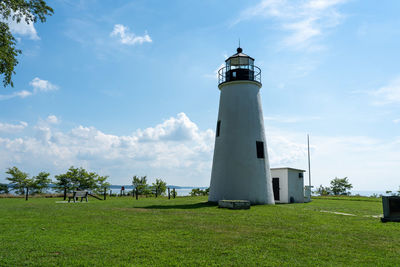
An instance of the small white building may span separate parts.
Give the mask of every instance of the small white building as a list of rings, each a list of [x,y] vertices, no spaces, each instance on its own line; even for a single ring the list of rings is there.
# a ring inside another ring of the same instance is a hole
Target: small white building
[[[272,186],[273,184],[274,199],[276,203],[305,203],[304,188],[304,174],[305,170],[298,169],[286,167],[281,168],[271,168]]]

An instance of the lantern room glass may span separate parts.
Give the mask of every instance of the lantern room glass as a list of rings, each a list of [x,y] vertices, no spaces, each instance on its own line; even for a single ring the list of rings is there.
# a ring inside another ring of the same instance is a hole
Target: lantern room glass
[[[254,70],[254,60],[248,57],[243,57],[237,56],[239,57],[233,57],[226,61],[226,67],[228,71],[232,69],[239,69],[237,68],[243,69],[247,69]]]

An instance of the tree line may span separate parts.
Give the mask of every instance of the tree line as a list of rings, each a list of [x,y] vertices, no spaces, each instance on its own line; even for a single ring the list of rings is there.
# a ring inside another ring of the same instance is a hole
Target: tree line
[[[325,186],[321,185],[313,192],[321,196],[332,195],[350,195],[349,189],[350,191],[353,187],[351,183],[350,184],[348,177],[341,178],[335,177],[336,178],[330,181],[330,186]],[[387,191],[386,190],[386,194],[395,195],[393,196],[398,195],[400,196],[400,187],[397,192]],[[376,193],[371,196],[378,197]]]
[[[16,194],[24,195],[28,189],[31,194],[41,194],[46,192],[52,184],[56,192],[63,193],[65,194],[80,190],[88,190],[99,194],[104,192],[110,188],[111,184],[107,181],[110,176],[102,176],[94,172],[90,172],[81,167],[77,168],[72,165],[65,174],[54,175],[55,181],[50,178],[50,173],[46,172],[40,172],[38,175],[30,177],[28,173],[21,171],[19,168],[15,167],[8,168],[6,172],[7,176],[5,180],[9,180],[9,184],[0,184],[0,193],[9,193],[10,189],[14,190]],[[133,186],[137,194],[142,195],[166,195],[167,183],[161,179],[157,178],[155,182],[150,185],[147,182],[147,176],[143,176],[141,177],[134,175],[132,179]]]
[[[7,176],[6,178],[9,182],[9,184],[0,184],[0,193],[9,193],[9,187],[18,194],[25,194],[27,189],[32,194],[40,194],[44,193],[49,189],[51,184],[53,184],[56,191],[59,192],[69,193],[78,190],[91,190],[95,193],[99,193],[102,192],[110,187],[110,183],[107,182],[108,176],[102,176],[94,172],[90,172],[81,167],[78,168],[71,166],[66,173],[55,175],[55,182],[50,177],[50,173],[46,172],[40,172],[38,175],[30,177],[28,173],[21,171],[19,168],[15,167],[8,168],[6,172]]]

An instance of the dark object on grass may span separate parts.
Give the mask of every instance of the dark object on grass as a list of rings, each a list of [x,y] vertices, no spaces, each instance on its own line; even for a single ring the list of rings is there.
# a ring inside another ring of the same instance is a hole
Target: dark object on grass
[[[76,199],[80,197],[81,197],[81,203],[84,197],[86,200],[87,203],[88,201],[88,192],[86,191],[74,191],[72,196],[68,196],[68,201],[69,203],[72,198],[76,203]]]
[[[99,200],[104,200],[102,199],[98,196],[92,193],[88,193],[88,196],[91,196]]]
[[[380,219],[383,222],[400,222],[400,196],[382,196],[383,212],[384,217]]]
[[[250,209],[250,201],[246,200],[220,200],[218,203],[218,207],[221,208],[236,209],[234,210],[241,209]]]

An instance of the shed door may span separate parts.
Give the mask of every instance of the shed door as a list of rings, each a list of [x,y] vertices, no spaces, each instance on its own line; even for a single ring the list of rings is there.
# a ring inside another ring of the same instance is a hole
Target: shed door
[[[280,192],[279,183],[279,178],[274,178],[272,179],[273,189],[274,195],[274,199],[278,201],[280,200],[280,194],[279,190]]]

